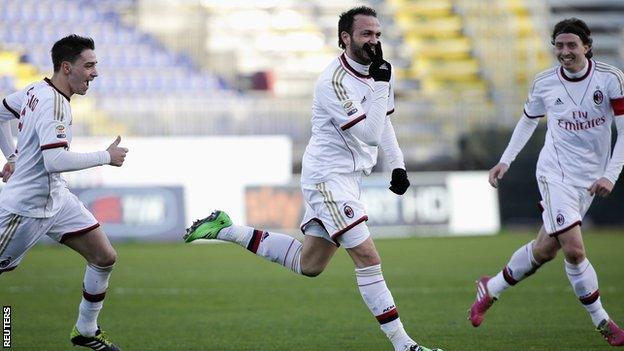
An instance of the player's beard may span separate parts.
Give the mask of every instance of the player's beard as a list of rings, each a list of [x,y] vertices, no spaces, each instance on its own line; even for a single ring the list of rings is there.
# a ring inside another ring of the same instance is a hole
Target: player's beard
[[[351,52],[354,57],[352,58],[357,62],[361,64],[366,65],[367,65],[371,63],[370,59],[366,53],[363,48],[364,43],[360,46],[356,44],[354,44],[351,48]]]

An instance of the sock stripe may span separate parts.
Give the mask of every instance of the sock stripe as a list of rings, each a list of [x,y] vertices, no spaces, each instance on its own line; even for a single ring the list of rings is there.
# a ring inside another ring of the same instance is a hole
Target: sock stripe
[[[519,282],[518,281],[514,279],[509,270],[507,266],[505,266],[505,267],[503,270],[503,276],[506,282],[510,285],[515,285]]]
[[[285,255],[284,256],[284,260],[282,264],[284,266],[286,266],[286,260],[287,262],[288,255],[293,245],[296,240],[297,239],[293,239],[290,244],[287,250]]]
[[[90,302],[99,302],[104,300],[106,293],[106,291],[103,292],[99,294],[90,294],[87,292],[83,290],[83,295],[84,299]]]
[[[399,316],[398,312],[396,308],[393,308],[393,309],[378,316],[376,316],[376,318],[380,324],[385,324],[395,320],[399,318]]]
[[[382,282],[385,282],[385,280],[383,279],[369,283],[365,284],[358,284],[358,287],[368,286]]]
[[[596,291],[589,295],[585,297],[580,297],[579,299],[582,304],[587,305],[593,304],[593,303],[597,301],[600,296],[599,291],[600,290],[596,290]]]
[[[247,249],[255,254],[257,252],[262,236],[263,232],[261,230],[255,229],[254,229],[251,240],[247,246]]]

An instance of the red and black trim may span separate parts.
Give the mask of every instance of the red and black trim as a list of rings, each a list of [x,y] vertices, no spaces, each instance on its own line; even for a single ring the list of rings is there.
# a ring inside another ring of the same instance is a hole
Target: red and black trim
[[[581,220],[577,220],[577,221],[566,227],[553,233],[550,233],[549,236],[552,237],[556,237],[561,234],[569,230],[578,225],[579,226],[583,225]]]
[[[261,242],[264,231],[256,229],[254,229],[251,240],[249,242],[246,249],[256,254],[260,243]]]
[[[66,142],[59,142],[55,143],[43,145],[39,148],[43,151],[44,150],[57,148],[62,147],[66,148],[68,147],[68,143]]]
[[[388,323],[395,320],[399,318],[398,309],[394,308],[389,311],[377,316],[376,317],[376,318],[381,325]]]
[[[20,117],[19,113],[10,107],[4,98],[2,102],[4,107],[16,117],[14,118],[20,119]]]
[[[341,130],[344,131],[352,127],[358,123],[366,118],[366,114],[362,115],[353,119],[345,124],[341,126]]]
[[[69,101],[70,101],[70,97],[69,97],[55,86],[51,81],[49,78],[44,78],[44,81],[58,92]]]
[[[544,117],[545,115],[546,114],[542,115],[537,115],[533,116],[528,114],[526,111],[526,110],[523,109],[523,112],[525,116],[531,119],[540,118]]]
[[[0,274],[2,274],[2,273],[14,270],[16,267],[17,269],[17,266],[13,266],[13,267],[6,268],[4,269],[0,269]]]
[[[592,71],[592,60],[588,60],[588,68],[586,72],[583,76],[577,78],[573,78],[566,76],[563,66],[560,67],[560,75],[566,80],[570,82],[577,82],[581,81],[585,79],[589,76]]]
[[[507,266],[505,266],[505,267],[503,270],[503,277],[508,284],[512,286],[517,284],[519,280],[515,280],[511,274],[511,273]]]
[[[368,216],[364,215],[344,228],[331,235],[331,237],[337,244],[337,238],[345,233],[357,225],[363,222],[368,220]]]
[[[106,291],[103,292],[99,294],[90,294],[83,290],[83,298],[88,301],[91,302],[99,302],[104,300],[106,293]]]
[[[579,298],[580,302],[584,305],[588,305],[592,304],[597,301],[600,296],[599,291],[600,290],[596,290],[596,291],[589,295],[584,297]]]
[[[85,234],[99,227],[100,225],[99,223],[95,223],[95,224],[89,227],[76,231],[63,234],[59,242],[62,243],[68,238],[73,236]]]
[[[614,113],[615,116],[619,116],[624,115],[624,97],[620,98],[610,100]]]
[[[358,77],[364,79],[368,79],[372,77],[369,75],[364,75],[360,73],[351,66],[349,64],[346,58],[346,57],[345,53],[342,53],[339,58],[339,59],[344,67],[351,73]]]

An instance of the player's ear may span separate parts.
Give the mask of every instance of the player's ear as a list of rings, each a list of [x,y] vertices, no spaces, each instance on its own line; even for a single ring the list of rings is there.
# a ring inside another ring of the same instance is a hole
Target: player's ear
[[[344,43],[345,47],[350,45],[351,38],[350,34],[346,31],[342,31],[340,35],[343,43]]]
[[[62,61],[61,66],[62,71],[66,74],[69,74],[71,70],[71,66],[70,62],[66,61]]]

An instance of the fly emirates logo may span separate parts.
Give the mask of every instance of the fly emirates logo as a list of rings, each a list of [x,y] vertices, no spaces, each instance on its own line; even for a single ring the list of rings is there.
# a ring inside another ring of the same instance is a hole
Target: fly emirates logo
[[[588,112],[584,111],[572,111],[572,120],[558,119],[557,123],[559,127],[568,130],[576,131],[589,129],[603,125],[606,121],[606,117],[602,116],[590,119],[588,116]]]

